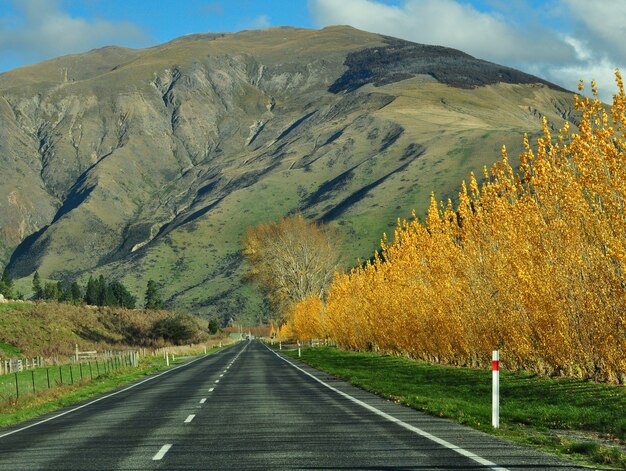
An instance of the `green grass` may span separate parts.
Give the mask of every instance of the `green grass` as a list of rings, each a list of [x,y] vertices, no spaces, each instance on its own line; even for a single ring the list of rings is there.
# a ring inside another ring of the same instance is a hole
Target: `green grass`
[[[82,401],[114,390],[129,383],[167,368],[164,358],[160,356],[148,356],[141,359],[138,368],[121,368],[117,370],[101,370],[100,376],[96,377],[96,372],[93,367],[94,380],[88,378],[88,370],[83,369],[84,381],[80,383],[78,365],[72,365],[75,382],[72,386],[64,382],[63,386],[57,383],[60,377],[58,368],[49,367],[49,371],[57,386],[47,390],[47,377],[38,375],[36,379],[36,388],[41,387],[38,393],[21,396],[19,400],[15,401],[14,394],[8,402],[4,396],[4,400],[0,406],[0,428],[16,424]],[[19,374],[20,385],[32,391],[31,372],[27,371]],[[13,395],[15,389],[15,374],[0,376],[0,390],[7,387],[5,383],[13,381]],[[69,379],[69,365],[63,365],[62,370],[63,377]],[[177,357],[175,362],[170,362],[171,365],[186,362],[189,357]],[[219,349],[211,348],[209,354]],[[45,368],[41,368],[43,375],[45,375]]]
[[[536,447],[542,450],[568,456],[577,461],[626,469],[626,454],[623,449],[610,445],[626,442],[626,388],[571,379],[553,379],[522,372],[501,372],[501,429],[496,431],[491,426],[491,371],[437,366],[398,357],[366,353],[345,352],[329,348],[315,348],[302,350],[302,360],[314,367],[341,378],[364,389],[434,415],[451,418],[462,424]],[[290,350],[289,355],[297,357],[297,353]]]
[[[7,358],[5,357],[10,357],[20,355],[21,352],[20,349],[10,344],[0,341],[0,357]]]
[[[127,368],[127,359],[110,358],[105,360],[92,361],[81,364],[69,364],[37,368],[0,376],[0,406],[5,403],[36,394],[46,392],[51,389],[63,386],[70,386],[91,380]]]

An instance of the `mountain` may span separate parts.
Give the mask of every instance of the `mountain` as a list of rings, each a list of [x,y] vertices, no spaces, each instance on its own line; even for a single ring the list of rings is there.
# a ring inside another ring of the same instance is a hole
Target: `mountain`
[[[483,61],[451,48],[423,45],[340,26],[318,30],[282,28],[226,34],[201,34],[186,36],[155,47],[137,50],[111,47],[63,57],[0,74],[0,254],[0,260],[24,286],[36,269],[45,278],[82,281],[92,272],[118,278],[141,295],[148,279],[156,279],[170,307],[224,318],[262,315],[258,293],[240,277],[245,271],[239,252],[244,227],[297,211],[312,219],[331,223],[339,229],[347,267],[372,254],[383,232],[394,226],[396,218],[409,216],[412,207],[423,213],[432,190],[441,198],[454,196],[462,178],[499,158],[500,148],[505,143],[514,157],[521,148],[522,133],[539,134],[543,115],[557,127],[572,116],[572,94],[541,79],[510,68]]]

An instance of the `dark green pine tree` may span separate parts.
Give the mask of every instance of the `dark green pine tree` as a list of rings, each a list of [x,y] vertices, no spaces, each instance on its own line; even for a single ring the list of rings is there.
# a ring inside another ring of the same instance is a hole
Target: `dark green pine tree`
[[[71,302],[70,293],[69,287],[65,288],[61,282],[58,282],[58,289],[59,293],[58,298],[59,302],[65,303],[69,303]]]
[[[147,284],[147,288],[145,294],[145,309],[163,309],[163,302],[161,298],[155,281],[150,279]]]
[[[104,304],[102,305],[107,306],[118,307],[119,305],[118,299],[116,298],[115,294],[111,288],[110,284],[106,286],[105,291],[105,295]]]
[[[132,295],[124,285],[121,282],[116,281],[109,283],[109,290],[112,294],[115,301],[114,305],[130,309],[134,309],[136,304],[136,297]]]
[[[74,304],[80,304],[83,300],[83,295],[82,290],[79,284],[75,281],[74,281],[70,287],[69,291],[70,295],[69,298],[70,298],[70,302]]]
[[[212,317],[208,322],[208,330],[210,334],[215,334],[220,330],[220,326],[219,322],[216,318]]]
[[[13,284],[13,280],[6,266],[3,271],[2,276],[0,279],[0,293],[6,298],[12,298],[13,296],[12,292]]]
[[[34,273],[32,285],[33,289],[33,299],[35,300],[39,300],[43,299],[44,292],[39,273],[37,271]]]
[[[59,302],[64,303],[68,303],[70,302],[70,298],[69,287],[68,289],[62,288],[62,289],[59,296]]]
[[[57,283],[53,282],[46,282],[44,286],[43,291],[42,299],[49,301],[58,301],[61,294],[59,290],[60,286],[60,282]]]
[[[101,306],[105,306],[107,299],[107,286],[106,281],[103,275],[100,275],[96,283],[97,289],[97,294],[96,305]]]
[[[94,280],[93,276],[90,276],[87,285],[85,292],[84,300],[85,304],[90,305],[97,305],[98,297],[98,284],[96,280]]]

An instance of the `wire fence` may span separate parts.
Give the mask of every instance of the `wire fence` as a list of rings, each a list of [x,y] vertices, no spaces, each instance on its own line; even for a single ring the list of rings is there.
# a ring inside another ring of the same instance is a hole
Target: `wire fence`
[[[84,383],[122,369],[138,367],[140,358],[149,357],[162,357],[169,367],[170,361],[182,360],[187,357],[207,353],[209,348],[224,346],[234,342],[231,338],[217,338],[201,344],[172,346],[156,349],[141,348],[137,351],[132,350],[120,351],[108,350],[99,352],[93,351],[80,351],[76,344],[75,353],[69,356],[0,359],[0,409],[4,406],[12,404],[25,397],[44,393],[59,387]]]
[[[139,360],[139,352],[131,351],[122,354],[106,356],[102,358],[52,366],[36,366],[28,370],[16,371],[8,374],[0,375],[0,403],[4,404],[14,402],[27,396],[36,394],[59,387],[83,383],[122,369],[137,367]]]

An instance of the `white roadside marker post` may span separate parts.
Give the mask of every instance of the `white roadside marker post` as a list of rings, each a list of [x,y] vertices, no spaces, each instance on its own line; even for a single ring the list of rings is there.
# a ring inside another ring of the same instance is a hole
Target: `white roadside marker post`
[[[492,426],[495,428],[499,428],[499,414],[500,416],[499,397],[499,350],[494,350],[492,354]]]
[[[299,341],[298,343],[298,356],[300,359],[301,355],[301,349]]]
[[[167,351],[166,354],[166,366],[169,366],[170,365],[169,360],[169,355]]]

